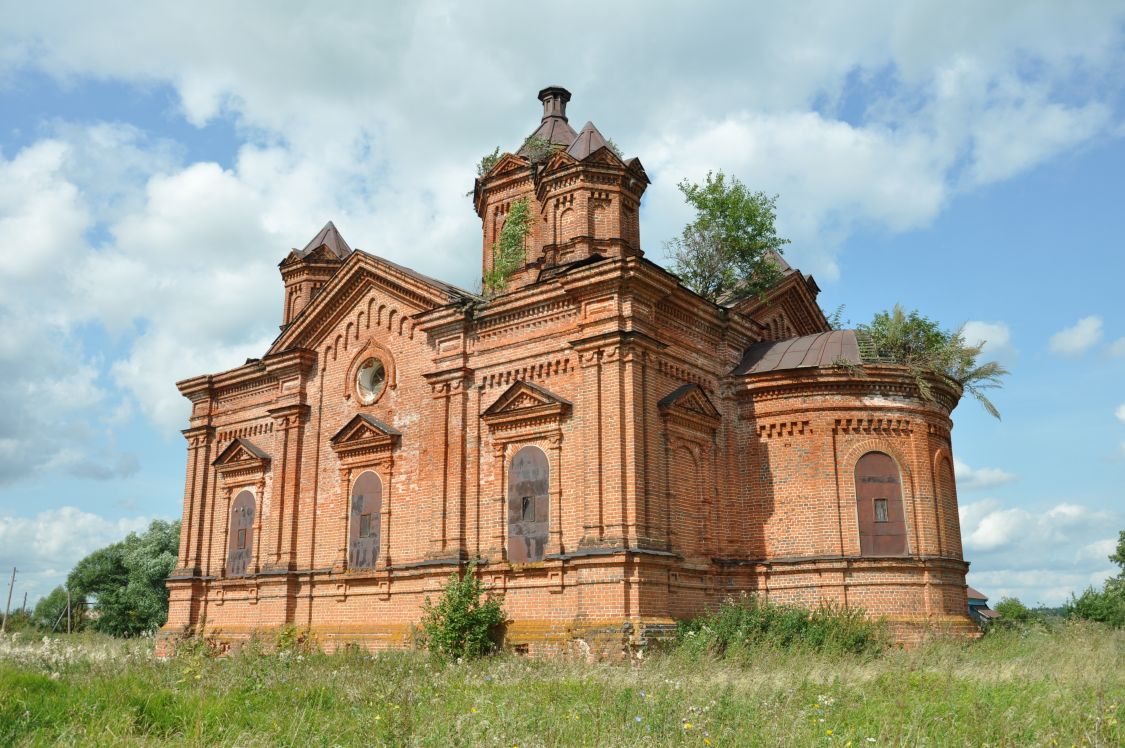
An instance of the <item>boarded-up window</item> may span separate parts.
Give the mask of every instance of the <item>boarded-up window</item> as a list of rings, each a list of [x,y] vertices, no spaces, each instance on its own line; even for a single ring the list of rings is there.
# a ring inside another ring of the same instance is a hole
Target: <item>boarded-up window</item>
[[[513,456],[509,470],[508,491],[508,559],[514,563],[538,562],[543,559],[549,531],[549,463],[546,455],[539,447],[529,446],[522,448]]]
[[[228,537],[228,554],[226,568],[227,576],[235,577],[246,575],[251,563],[253,548],[253,527],[255,511],[255,498],[249,490],[242,490],[231,504],[231,510]]]
[[[856,490],[861,556],[894,556],[907,554],[906,526],[901,489],[901,479],[897,465],[890,456],[879,452],[871,452],[862,456],[857,463],[855,471]]]
[[[349,569],[370,569],[375,567],[380,547],[381,482],[379,476],[374,472],[366,471],[354,482],[351,498],[349,524]]]

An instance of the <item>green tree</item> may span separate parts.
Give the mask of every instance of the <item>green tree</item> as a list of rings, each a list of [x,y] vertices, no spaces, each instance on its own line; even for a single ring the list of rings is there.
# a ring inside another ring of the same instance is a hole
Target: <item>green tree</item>
[[[132,636],[156,629],[167,620],[168,596],[165,581],[175,565],[178,551],[180,523],[156,520],[143,534],[130,533],[124,540],[93,552],[78,563],[68,577],[68,584],[73,593],[94,599],[90,628],[117,636]]]
[[[481,582],[477,577],[475,564],[470,564],[463,575],[452,574],[437,602],[432,604],[428,596],[424,603],[422,624],[427,646],[433,652],[446,658],[479,657],[496,649],[495,633],[504,621],[504,612],[499,600],[486,593]]]
[[[782,273],[776,258],[789,241],[778,236],[775,227],[777,197],[751,191],[737,179],[720,172],[709,172],[701,185],[682,180],[678,185],[686,200],[696,211],[696,218],[684,228],[680,236],[665,244],[674,271],[691,290],[715,303],[734,297],[761,294],[780,280]]]
[[[1119,575],[1107,579],[1101,592],[1089,586],[1079,597],[1073,595],[1065,607],[1067,616],[1102,622],[1120,628],[1125,628],[1125,530],[1119,532],[1118,543],[1114,552],[1108,556],[1109,560],[1121,568]]]
[[[55,628],[57,621],[62,631],[66,632],[66,622],[65,618],[67,602],[67,592],[63,586],[59,585],[38,601],[31,615],[32,621],[36,628],[48,632]],[[72,628],[80,627],[82,619],[81,613],[84,609],[84,599],[79,595],[72,594],[71,601]]]
[[[1009,372],[997,362],[979,362],[984,343],[968,345],[961,329],[950,331],[942,329],[938,323],[920,314],[915,310],[908,313],[897,303],[891,311],[877,313],[870,324],[859,326],[859,330],[868,335],[879,357],[886,361],[908,367],[914,376],[923,398],[932,399],[932,390],[926,375],[931,375],[961,388],[977,399],[989,414],[999,419],[1001,414],[985,394],[984,390],[1002,386],[1002,378]]]

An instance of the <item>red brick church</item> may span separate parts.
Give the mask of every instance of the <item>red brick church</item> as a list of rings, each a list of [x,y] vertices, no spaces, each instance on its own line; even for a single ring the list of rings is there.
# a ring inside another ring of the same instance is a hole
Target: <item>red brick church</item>
[[[545,157],[527,146],[503,156],[476,181],[472,201],[482,221],[483,271],[489,271],[499,233],[513,202],[528,199],[533,220],[524,263],[498,295],[485,298],[348,245],[332,223],[279,264],[285,291],[281,333],[259,360],[177,384],[192,403],[179,564],[168,581],[171,610],[158,647],[166,652],[176,636],[200,632],[234,641],[286,625],[310,628],[326,648],[349,641],[376,648],[409,646],[425,598],[474,558],[487,585],[505,601],[508,644],[532,652],[580,651],[614,655],[742,591],[810,607],[826,600],[888,618],[905,639],[932,625],[971,632],[950,444],[951,412],[962,393],[936,381],[927,400],[904,369],[880,362],[856,332],[831,330],[817,303],[814,279],[790,267],[766,294],[717,305],[694,294],[642,252],[637,213],[649,180],[638,158],[623,159],[591,122],[576,133],[567,119],[568,91],[553,86],[540,92],[544,115],[531,143],[550,141]]]

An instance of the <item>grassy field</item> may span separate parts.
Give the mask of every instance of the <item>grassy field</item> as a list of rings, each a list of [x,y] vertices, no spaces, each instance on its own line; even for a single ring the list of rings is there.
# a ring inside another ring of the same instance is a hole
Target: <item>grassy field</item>
[[[0,638],[0,745],[248,745],[601,746],[882,746],[886,745],[1121,746],[1125,740],[1125,633],[1091,625],[1066,625],[1056,629],[995,632],[977,643],[939,642],[911,651],[890,651],[877,656],[827,655],[762,649],[719,661],[676,653],[649,657],[644,663],[615,665],[533,660],[508,655],[464,664],[442,664],[421,653],[243,654],[218,660],[195,654],[161,662],[151,657],[151,640],[120,641],[93,636]]]

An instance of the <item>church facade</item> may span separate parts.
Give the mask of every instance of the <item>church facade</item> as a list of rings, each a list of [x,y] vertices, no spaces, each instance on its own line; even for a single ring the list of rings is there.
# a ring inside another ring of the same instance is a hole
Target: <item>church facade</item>
[[[482,221],[482,272],[489,273],[505,218],[517,201],[526,200],[532,217],[524,264],[508,278],[504,292],[484,298],[349,246],[331,223],[279,264],[285,292],[281,333],[265,354],[234,369],[177,383],[191,405],[181,541],[177,568],[169,579],[170,611],[157,648],[168,652],[179,635],[202,634],[232,641],[288,625],[310,628],[327,649],[349,641],[373,648],[410,646],[427,596],[435,597],[450,574],[475,560],[486,585],[505,602],[507,643],[522,651],[617,655],[732,595],[751,592],[784,603],[847,605],[887,619],[903,640],[934,626],[970,633],[950,435],[950,413],[962,394],[935,380],[926,399],[905,369],[882,362],[854,331],[831,330],[817,303],[814,279],[783,263],[783,278],[763,295],[716,305],[694,294],[641,251],[638,213],[648,178],[639,159],[623,159],[592,123],[575,132],[565,115],[570,93],[556,86],[540,91],[541,125],[519,151],[501,156],[476,182],[473,203]]]

